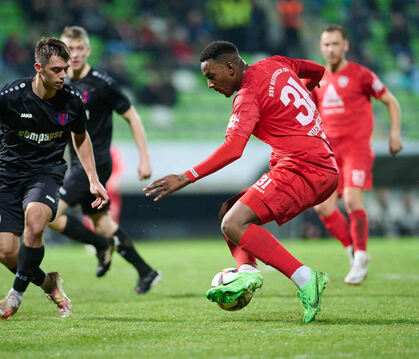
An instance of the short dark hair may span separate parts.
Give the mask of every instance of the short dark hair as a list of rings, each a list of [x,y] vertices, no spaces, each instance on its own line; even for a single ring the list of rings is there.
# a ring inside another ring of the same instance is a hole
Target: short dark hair
[[[221,56],[226,55],[230,61],[236,58],[236,59],[240,58],[239,53],[237,47],[233,43],[226,41],[214,41],[207,46],[200,54],[200,61],[203,62],[209,59],[217,60]]]
[[[42,37],[37,43],[35,47],[35,61],[41,64],[43,68],[49,61],[50,57],[54,55],[63,58],[67,63],[70,59],[69,51],[65,43],[58,39],[54,37]]]
[[[331,25],[327,25],[322,32],[330,32],[337,31],[341,33],[342,37],[344,40],[348,40],[348,32],[346,29],[339,25],[335,24],[329,24]]]
[[[61,36],[61,38],[66,37],[70,39],[82,39],[87,43],[85,44],[89,44],[89,38],[87,32],[83,27],[79,26],[68,26],[63,29]]]

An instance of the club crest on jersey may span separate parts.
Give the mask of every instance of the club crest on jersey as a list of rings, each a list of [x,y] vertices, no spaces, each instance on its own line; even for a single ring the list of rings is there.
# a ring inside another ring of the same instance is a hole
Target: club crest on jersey
[[[344,76],[340,76],[338,79],[338,83],[339,87],[343,88],[346,87],[349,81],[348,77]]]
[[[90,100],[90,93],[87,91],[83,91],[82,96],[83,103],[88,103]]]
[[[68,113],[59,113],[58,115],[58,119],[57,119],[59,124],[62,126],[66,125],[68,122],[68,117],[69,117]]]
[[[236,123],[239,123],[240,122],[238,117],[236,117],[238,116],[234,114],[230,117],[229,122],[227,128],[235,128]]]

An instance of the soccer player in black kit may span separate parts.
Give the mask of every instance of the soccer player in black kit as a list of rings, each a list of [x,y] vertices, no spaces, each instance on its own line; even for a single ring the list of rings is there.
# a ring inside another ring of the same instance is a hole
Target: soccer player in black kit
[[[59,190],[67,167],[63,157],[64,149],[71,136],[72,141],[89,179],[90,192],[93,196],[92,207],[102,208],[108,201],[107,192],[98,180],[90,138],[86,131],[86,118],[84,106],[79,94],[64,83],[69,65],[70,56],[66,45],[59,39],[48,37],[40,39],[35,48],[35,64],[36,76],[15,81],[5,86],[0,93],[0,261],[9,269],[16,274],[12,289],[0,303],[0,318],[6,319],[17,312],[24,293],[31,281],[42,288],[49,298],[57,305],[61,317],[71,316],[71,305],[62,288],[62,277],[56,272],[46,274],[39,268],[44,256],[43,234],[47,225],[55,216],[59,199]],[[19,237],[23,232],[23,242],[19,249]]]
[[[116,110],[129,124],[140,154],[140,163],[138,167],[138,176],[140,180],[150,178],[151,170],[144,129],[140,118],[128,99],[114,80],[108,75],[91,67],[86,61],[91,52],[88,35],[83,27],[73,26],[64,28],[61,38],[68,46],[72,63],[69,72],[70,82],[81,94],[86,107],[87,119],[87,129],[91,137],[100,181],[106,184],[112,172],[112,161],[110,151],[112,132],[112,112]],[[134,291],[139,294],[147,293],[160,279],[160,274],[146,263],[137,252],[132,241],[112,218],[109,213],[109,203],[101,209],[93,208],[89,205],[91,199],[87,178],[73,149],[70,149],[71,165],[65,176],[64,184],[60,191],[61,195],[56,219],[50,224],[50,228],[80,242],[90,244],[95,247],[99,263],[96,273],[98,277],[103,276],[109,268],[114,247],[122,257],[134,266],[140,276]],[[84,214],[89,215],[94,227],[94,233],[86,228],[80,220],[73,215],[64,213],[68,207],[72,207],[80,203]]]

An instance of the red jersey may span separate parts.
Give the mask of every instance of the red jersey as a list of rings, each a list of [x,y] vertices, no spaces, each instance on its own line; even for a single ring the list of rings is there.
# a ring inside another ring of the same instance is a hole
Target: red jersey
[[[233,101],[233,109],[226,132],[226,136],[241,136],[248,139],[252,134],[272,147],[271,162],[271,167],[275,166],[278,162],[291,164],[296,161],[300,160],[321,166],[333,172],[337,171],[331,151],[322,128],[322,121],[311,96],[301,81],[299,77],[304,77],[312,62],[305,60],[296,60],[281,56],[274,56],[263,60],[251,66],[246,70],[241,87]]]
[[[349,136],[355,140],[369,143],[373,129],[373,114],[371,100],[371,95],[378,99],[385,93],[387,89],[375,74],[368,69],[358,64],[349,61],[341,71],[333,73],[326,71],[320,83],[320,88],[314,89],[313,96],[324,122],[324,128],[326,133],[329,138],[336,138]]]

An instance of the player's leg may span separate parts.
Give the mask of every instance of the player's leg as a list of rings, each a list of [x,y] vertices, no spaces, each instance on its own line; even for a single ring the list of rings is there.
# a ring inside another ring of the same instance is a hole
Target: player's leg
[[[343,198],[350,220],[350,230],[354,245],[354,261],[351,270],[345,279],[345,283],[355,285],[360,284],[367,277],[367,267],[370,257],[367,252],[367,245],[369,228],[367,214],[364,207],[363,194],[362,188],[348,187],[344,189]]]
[[[157,271],[148,265],[135,249],[133,241],[125,232],[110,216],[109,211],[100,211],[89,215],[95,227],[95,231],[105,237],[114,239],[117,251],[123,258],[134,266],[138,273],[139,277],[135,291],[138,294],[143,294],[147,292],[156,284],[161,280],[161,274]]]
[[[353,259],[353,246],[349,228],[349,224],[347,220],[337,206],[337,202],[339,197],[339,192],[335,191],[327,200],[320,204],[314,207],[315,210],[318,214],[320,219],[323,223],[330,234],[340,241],[346,250],[350,260],[350,264],[352,265]]]
[[[227,236],[223,234],[223,236],[227,243],[229,247],[231,253],[236,262],[239,271],[252,269],[248,266],[250,266],[257,269],[257,265],[256,258],[245,251],[239,246],[230,241]],[[229,199],[222,204],[219,211],[219,217],[221,223],[225,215],[240,198],[246,193],[247,189],[246,189],[235,196]]]

